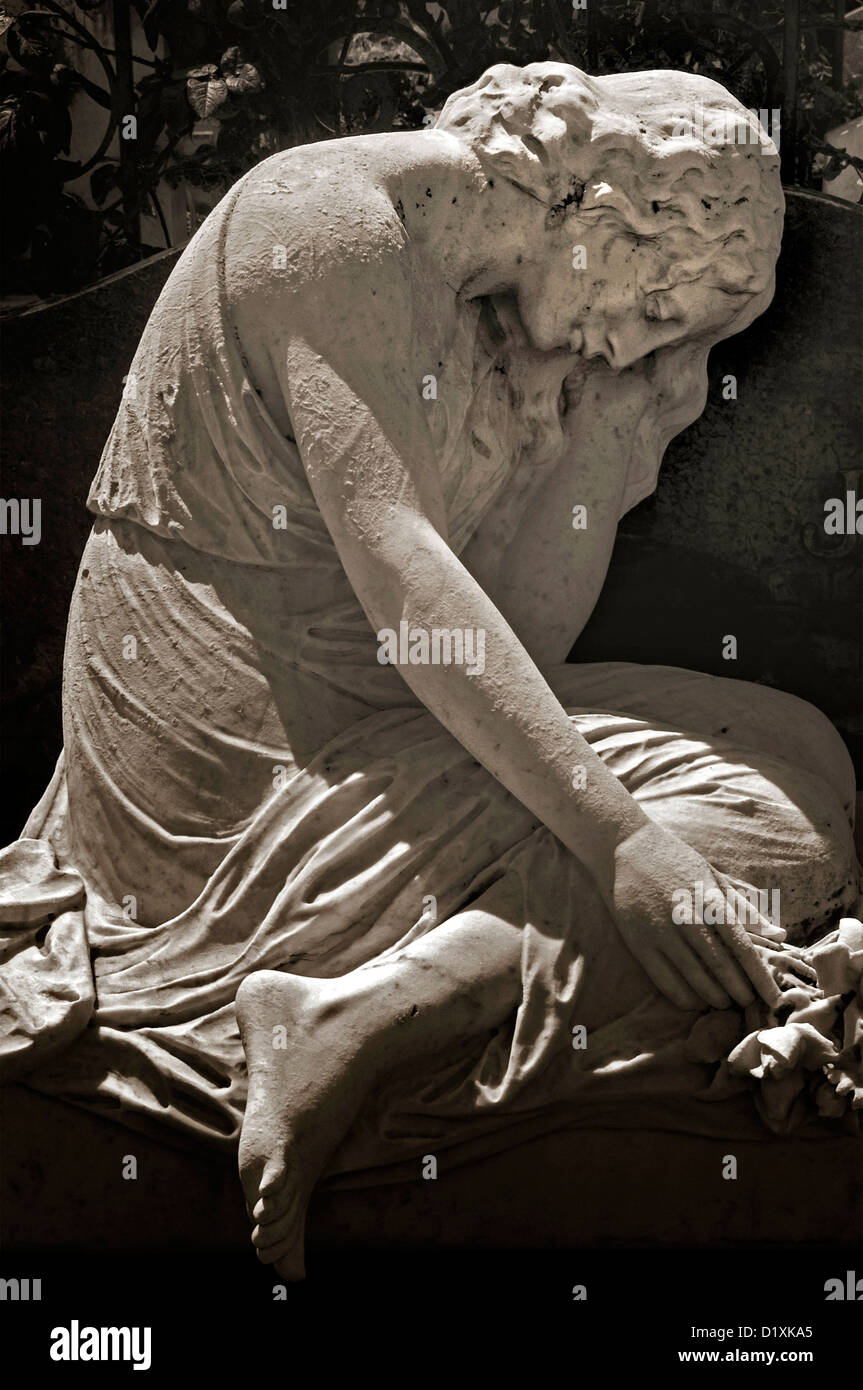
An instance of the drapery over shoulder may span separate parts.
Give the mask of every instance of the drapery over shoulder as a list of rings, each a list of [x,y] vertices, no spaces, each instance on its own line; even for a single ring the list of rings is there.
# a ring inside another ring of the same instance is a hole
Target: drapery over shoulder
[[[512,1127],[645,1122],[720,1134],[760,1132],[747,1081],[721,1062],[760,1023],[729,1012],[716,1039],[691,1044],[695,1020],[662,1000],[616,934],[585,871],[413,697],[396,671],[377,662],[375,636],[349,584],[308,485],[295,441],[279,431],[254,382],[225,297],[223,251],[229,219],[252,214],[267,162],[233,189],[186,249],[147,326],[88,502],[97,519],[79,571],[66,641],[63,757],[21,840],[0,857],[4,933],[0,966],[0,1065],[37,1088],[162,1134],[166,1126],[228,1150],[235,1146],[245,1103],[245,1066],[233,1005],[239,983],[253,970],[270,967],[323,978],[355,969],[454,916],[491,883],[505,877],[520,900],[524,934],[521,1004],[501,1030],[386,1091],[334,1161],[339,1172],[392,1164],[436,1144],[501,1147]],[[720,722],[713,677],[614,663],[546,673],[581,733],[648,811],[741,883],[780,881],[787,920],[799,926],[818,901],[849,913],[856,898],[856,871],[846,810],[815,769],[759,754],[766,741],[741,683],[722,682]],[[526,452],[543,458],[565,444],[556,409],[566,367],[518,355],[502,305],[467,305],[430,408],[452,547],[460,552]],[[631,376],[628,504],[653,484],[668,425],[648,378]],[[844,1085],[860,1042],[845,996],[828,1019],[829,1049],[785,1048],[789,1062],[842,1080],[843,1115],[859,1093]],[[355,703],[355,720],[308,757],[296,758],[288,731],[303,702],[327,699],[333,691]],[[573,1024],[590,1026],[591,1046],[578,1055],[571,1046]],[[838,946],[859,976],[857,939],[845,933]],[[312,598],[300,613],[289,601],[301,576]],[[751,1049],[734,1055],[748,1074],[766,1065]]]

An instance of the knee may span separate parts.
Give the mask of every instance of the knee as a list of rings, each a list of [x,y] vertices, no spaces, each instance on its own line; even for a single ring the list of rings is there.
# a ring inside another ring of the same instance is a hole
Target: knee
[[[815,706],[802,698],[784,691],[754,683],[721,678],[724,686],[735,687],[733,694],[729,690],[729,716],[720,732],[726,738],[751,736],[762,750],[805,769],[826,781],[839,798],[846,816],[852,820],[856,793],[855,771],[847,747],[831,720]]]
[[[836,924],[840,917],[857,914],[860,893],[859,869],[853,839],[847,826],[831,826],[825,818],[820,825],[813,823],[815,816],[803,813],[796,829],[796,842],[791,849],[785,844],[785,854],[776,860],[772,869],[782,893],[782,921],[790,940],[809,940]],[[824,812],[823,804],[819,804],[816,814]]]

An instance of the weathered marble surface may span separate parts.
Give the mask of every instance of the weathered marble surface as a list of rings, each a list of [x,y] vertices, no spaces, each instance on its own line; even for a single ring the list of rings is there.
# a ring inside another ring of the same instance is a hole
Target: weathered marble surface
[[[849,763],[836,733],[816,711],[783,694],[658,667],[561,667],[600,593],[619,517],[653,489],[666,443],[703,409],[709,346],[746,326],[770,301],[783,208],[775,151],[757,144],[703,144],[677,127],[704,109],[741,115],[718,84],[670,72],[591,80],[559,64],[494,69],[449,102],[434,133],[343,141],[270,159],[233,189],[188,247],[148,323],[88,504],[98,518],[82,560],[66,641],[63,757],[20,842],[3,853],[4,918],[14,931],[56,892],[86,898],[47,927],[47,944],[84,925],[96,982],[92,1025],[54,1061],[58,1027],[48,1015],[29,1029],[35,1086],[230,1147],[243,1120],[240,1163],[257,1248],[289,1278],[301,1276],[304,1206],[320,1174],[409,1161],[428,1148],[505,1146],[508,1127],[632,1117],[647,1096],[654,1122],[721,1132],[726,1100],[737,1114],[765,1063],[740,1051],[741,1035],[773,1025],[786,995],[801,1039],[817,1013],[818,1046],[779,1047],[800,1085],[764,1114],[779,1127],[808,1118],[793,1103],[811,1071],[845,1112],[855,1103],[859,1014],[818,1000],[823,962],[856,982],[861,954],[853,925],[815,955],[785,944],[775,923],[681,922],[669,913],[672,892],[695,881],[725,896],[744,885],[780,887],[791,940],[857,902]],[[426,632],[439,626],[483,633],[483,666],[379,663],[375,637],[403,620]],[[56,970],[51,1007],[64,996],[83,1024],[82,994]],[[22,1020],[13,1003],[3,1017],[20,1071]],[[23,872],[42,849],[50,846],[44,881]],[[590,1037],[581,1056],[570,1038],[576,1026]]]
[[[712,349],[708,365],[710,387],[703,415],[668,447],[657,492],[622,520],[605,586],[573,657],[586,660],[651,660],[726,675],[718,637],[730,630],[740,637],[735,677],[763,682],[810,700],[835,723],[856,761],[858,788],[863,780],[863,752],[859,722],[863,593],[856,581],[860,561],[844,539],[817,536],[825,502],[858,470],[863,416],[856,365],[863,350],[863,302],[852,267],[863,265],[863,208],[799,189],[785,189],[786,213],[774,301],[748,329]],[[181,252],[169,251],[77,295],[4,321],[0,342],[4,485],[7,495],[41,497],[43,526],[39,548],[6,545],[0,599],[5,659],[0,670],[0,759],[4,784],[0,840],[16,836],[50,777],[61,743],[60,682],[68,607],[90,522],[83,505],[95,464],[111,427],[132,356],[157,296]],[[739,377],[738,400],[722,400],[722,381],[729,372]],[[64,468],[56,472],[56,440],[63,440]]]

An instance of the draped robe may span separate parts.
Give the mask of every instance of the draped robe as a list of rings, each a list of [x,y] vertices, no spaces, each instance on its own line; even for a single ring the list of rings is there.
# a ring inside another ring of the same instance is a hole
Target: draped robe
[[[800,1027],[786,1043],[782,1074],[796,1078],[772,1113],[752,1082],[777,1069],[757,1039],[789,1026],[758,1007],[697,1016],[665,1002],[622,943],[587,871],[423,707],[393,667],[386,666],[313,497],[295,440],[275,423],[256,384],[225,290],[225,236],[266,164],[237,184],[196,234],[165,287],[142,338],[87,504],[96,517],[71,601],[64,669],[64,750],[51,783],[18,842],[0,855],[0,1058],[6,1075],[159,1135],[171,1131],[230,1151],[237,1143],[247,1084],[233,1001],[242,978],[261,967],[320,977],[342,975],[431,930],[504,878],[523,925],[520,1002],[503,1026],[454,1046],[413,1075],[383,1082],[333,1160],[331,1175],[392,1171],[433,1144],[465,1159],[559,1125],[640,1125],[746,1136],[816,1115],[798,1104],[813,1075],[823,1090],[819,1113],[837,1116],[836,1083],[860,1062],[859,981],[863,940],[836,921],[857,902],[857,869],[850,828],[853,777],[838,736],[816,710],[783,693],[671,668],[612,663],[558,667],[544,673],[584,737],[646,810],[739,884],[780,890],[784,925],[792,939],[824,933],[838,1002],[816,1019],[817,1046]],[[512,472],[528,432],[481,304],[466,305],[430,410],[452,548],[460,554]],[[307,704],[333,695],[356,703],[356,719],[311,756],[297,757],[290,731]],[[297,613],[285,600],[300,577],[327,598]]]

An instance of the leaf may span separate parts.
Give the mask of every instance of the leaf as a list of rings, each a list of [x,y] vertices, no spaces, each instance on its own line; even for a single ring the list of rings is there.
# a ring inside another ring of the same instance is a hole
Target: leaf
[[[233,95],[238,96],[248,92],[260,91],[263,85],[261,77],[257,69],[251,64],[246,63],[242,66],[236,74],[229,75],[224,79],[229,92]]]
[[[14,151],[19,139],[18,120],[19,109],[17,100],[13,97],[8,97],[0,103],[0,152],[10,152]]]
[[[217,67],[213,64],[208,64],[187,73],[186,93],[189,103],[200,119],[204,119],[212,115],[228,99],[228,88],[224,79],[219,75]]]
[[[0,103],[0,150],[19,157],[40,160],[53,158],[61,149],[67,149],[71,126],[67,110],[54,101],[44,92],[24,90],[9,96]]]
[[[220,67],[231,95],[238,96],[244,93],[257,91],[262,88],[263,82],[259,71],[252,63],[248,62],[238,46],[232,46],[225,51],[220,62]]]
[[[106,162],[93,170],[90,177],[90,188],[92,197],[99,207],[104,203],[109,193],[118,186],[119,172],[119,165],[112,162]]]
[[[139,119],[139,139],[143,141],[143,148],[151,149],[164,128],[171,134],[177,134],[191,129],[194,123],[195,116],[187,99],[185,78],[178,80],[154,76],[143,80],[139,85],[138,115]]]
[[[19,21],[7,30],[7,45],[12,57],[24,67],[33,72],[48,72],[54,65],[54,55],[51,48],[42,37]]]
[[[160,29],[158,12],[160,0],[131,0],[140,19],[145,38],[151,50],[155,53],[160,37]]]

